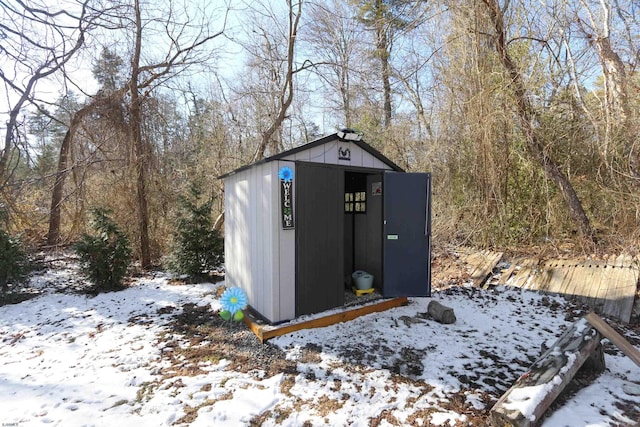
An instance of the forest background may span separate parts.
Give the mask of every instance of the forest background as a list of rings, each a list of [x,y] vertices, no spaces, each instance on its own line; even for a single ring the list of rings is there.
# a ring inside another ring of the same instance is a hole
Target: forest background
[[[75,0],[53,6],[43,0],[1,0],[0,5],[0,76],[3,89],[0,152],[0,210],[5,212],[1,227],[35,247],[63,245],[76,241],[87,227],[91,208],[111,208],[118,223],[135,244],[135,257],[147,268],[168,252],[177,222],[178,202],[197,181],[215,201],[213,215],[221,220],[223,187],[217,176],[248,163],[347,127],[362,131],[366,141],[408,171],[433,172],[433,241],[487,247],[548,246],[558,249],[635,251],[640,233],[640,124],[638,120],[640,100],[640,6],[633,0],[438,0],[217,1]]]

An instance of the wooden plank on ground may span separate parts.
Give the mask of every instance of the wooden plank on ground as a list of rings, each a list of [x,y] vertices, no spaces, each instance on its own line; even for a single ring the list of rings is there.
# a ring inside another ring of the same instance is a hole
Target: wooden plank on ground
[[[636,258],[626,255],[612,256],[599,260],[551,260],[539,263],[532,259],[522,260],[519,272],[507,280],[503,275],[501,282],[510,286],[577,297],[597,311],[628,323],[632,314],[640,271],[639,263]]]
[[[488,278],[495,267],[502,258],[504,252],[494,252],[487,250],[479,252],[474,252],[470,253],[465,257],[464,261],[471,267],[470,276],[476,286],[481,286]]]
[[[576,279],[579,274],[577,273],[576,269],[579,263],[579,260],[567,260],[565,264],[568,272],[562,279],[560,284],[558,286],[558,293],[565,295],[568,293],[571,283]]]
[[[526,259],[523,260],[519,270],[512,279],[507,282],[508,285],[517,287],[521,288],[526,287],[529,281],[531,275],[533,275],[535,266],[538,264],[538,260],[534,259]]]
[[[609,316],[617,318],[625,322],[629,322],[631,316],[637,287],[638,275],[638,268],[632,257],[625,255],[620,255],[617,258],[611,274],[611,280],[608,285],[604,303],[602,309],[602,313]]]
[[[538,284],[537,289],[546,292],[558,292],[561,284],[567,274],[571,273],[570,269],[564,268],[564,263],[559,260],[549,260],[543,264],[539,275],[536,279]]]
[[[584,285],[590,280],[591,272],[590,265],[588,261],[576,261],[573,274],[570,280],[565,280],[563,284],[564,288],[563,293],[567,295],[571,295],[576,296],[581,295]]]
[[[268,339],[304,329],[309,329],[329,326],[334,324],[351,320],[364,315],[383,311],[408,304],[408,297],[399,297],[397,298],[389,299],[373,304],[367,305],[352,309],[330,314],[326,316],[312,319],[306,321],[294,322],[274,326],[268,325],[262,325],[252,320],[249,316],[245,316],[245,322],[256,335],[262,343]]]
[[[545,352],[531,367],[528,372],[521,376],[514,384],[498,401],[490,411],[490,420],[493,425],[501,427],[508,425],[516,427],[528,427],[538,424],[544,413],[571,380],[579,369],[594,351],[600,342],[601,336],[599,332],[587,322],[586,318],[582,318],[572,324],[550,349]]]
[[[594,304],[600,282],[602,278],[602,274],[604,263],[598,260],[587,260],[581,263],[582,276],[579,280],[575,281],[575,286],[573,294],[579,297],[584,302],[590,305]]]
[[[515,270],[517,265],[514,261],[509,267],[509,268],[502,272],[498,284],[500,285],[504,285],[511,277]]]
[[[564,262],[560,264],[565,266],[567,272],[558,283],[553,287],[558,289],[558,293],[562,294],[566,294],[568,290],[570,285],[579,275],[577,268],[580,262],[580,261],[575,259],[571,259]]]
[[[585,316],[588,322],[600,332],[603,336],[607,338],[615,345],[626,355],[630,358],[640,367],[640,352],[633,346],[621,335],[610,326],[601,318],[592,312]]]
[[[593,300],[588,303],[595,311],[602,312],[606,300],[606,296],[609,290],[609,285],[611,284],[615,277],[616,272],[614,267],[616,256],[614,255],[603,257],[603,265],[600,278],[597,289],[594,289]]]

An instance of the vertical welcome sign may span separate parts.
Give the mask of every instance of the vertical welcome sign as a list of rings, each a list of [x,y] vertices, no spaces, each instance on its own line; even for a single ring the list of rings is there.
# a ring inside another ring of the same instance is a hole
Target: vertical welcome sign
[[[293,202],[293,172],[291,168],[286,166],[280,168],[278,176],[280,180],[281,209],[282,217],[282,229],[294,229]]]

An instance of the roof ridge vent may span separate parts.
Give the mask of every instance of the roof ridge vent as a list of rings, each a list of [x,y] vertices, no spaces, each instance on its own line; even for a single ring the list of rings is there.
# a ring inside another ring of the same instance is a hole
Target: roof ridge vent
[[[337,132],[337,135],[340,140],[347,141],[361,141],[363,136],[363,132],[355,129],[348,128],[344,128]]]

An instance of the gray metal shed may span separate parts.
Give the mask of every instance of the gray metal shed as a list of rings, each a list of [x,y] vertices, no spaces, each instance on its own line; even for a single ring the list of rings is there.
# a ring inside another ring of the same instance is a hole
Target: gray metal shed
[[[341,306],[344,302],[346,280],[354,270],[364,270],[374,274],[374,287],[385,296],[430,296],[431,211],[430,202],[431,176],[427,173],[406,173],[386,157],[361,140],[361,135],[345,130],[240,168],[223,176],[225,191],[225,262],[227,286],[238,286],[246,290],[251,308],[271,323],[275,323]]]

